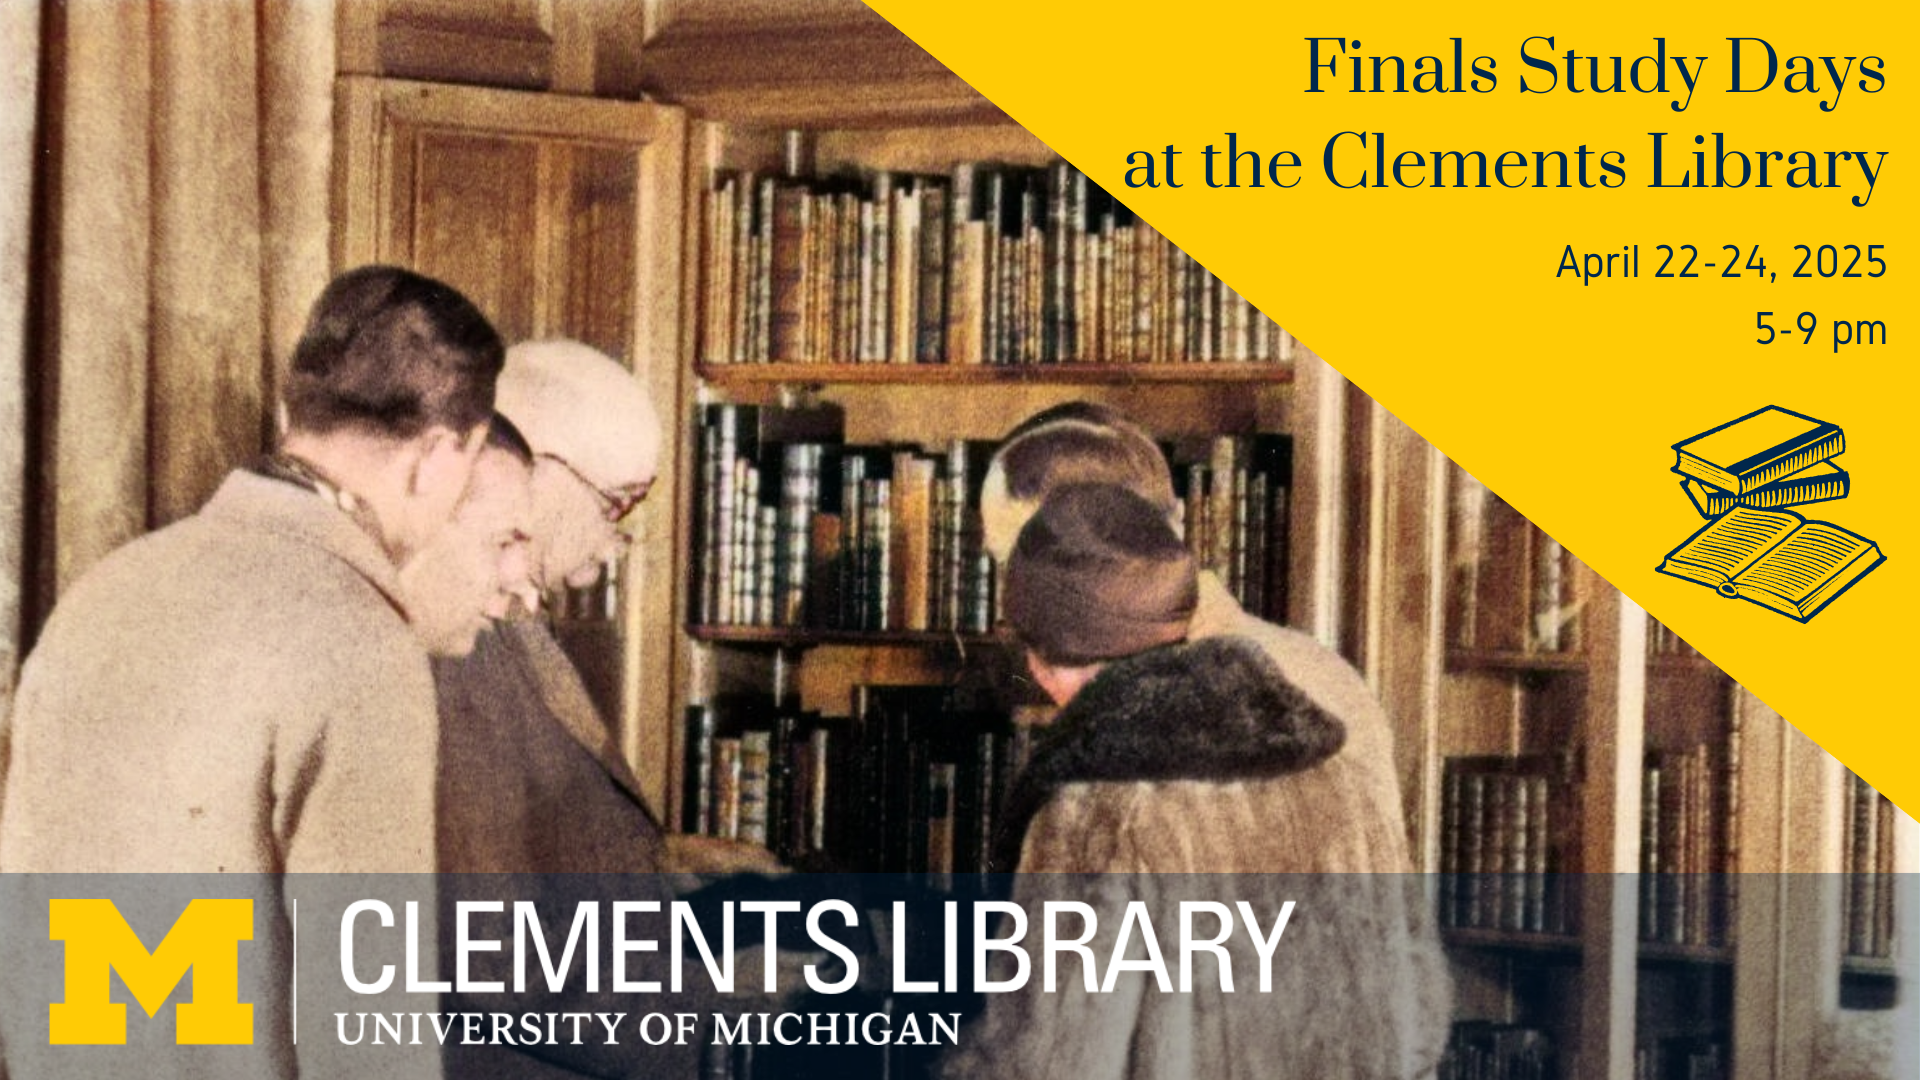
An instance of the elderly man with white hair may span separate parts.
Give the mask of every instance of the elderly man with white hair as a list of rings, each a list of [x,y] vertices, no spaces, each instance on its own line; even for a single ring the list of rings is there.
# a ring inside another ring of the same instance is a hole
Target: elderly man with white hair
[[[664,838],[607,723],[592,704],[579,675],[541,619],[524,612],[481,634],[469,656],[437,661],[435,671],[442,722],[438,864],[446,872],[486,873],[653,872],[662,868]],[[576,341],[541,341],[511,347],[496,392],[496,410],[518,427],[533,451],[528,559],[535,588],[548,593],[591,582],[626,543],[619,524],[637,506],[654,480],[661,435],[654,408],[641,382],[619,363]]]
[[[470,654],[435,661],[441,728],[437,792],[437,844],[447,931],[457,924],[451,906],[460,900],[534,900],[549,925],[565,926],[581,900],[671,900],[666,871],[768,870],[778,865],[760,848],[665,835],[606,719],[597,711],[578,672],[538,615],[526,610],[481,632]],[[549,594],[590,584],[628,542],[619,526],[646,496],[657,471],[661,441],[659,417],[642,382],[622,364],[577,341],[549,340],[510,347],[496,390],[496,411],[520,430],[533,453],[527,561],[536,590]],[[446,1076],[486,1078],[625,1075],[690,1076],[697,1072],[699,1046],[648,1046],[640,1039],[588,1040],[579,1045],[455,1047],[446,1050]],[[472,956],[475,981],[512,978],[505,952]],[[500,938],[513,934],[504,915],[475,917],[475,934]],[[547,1007],[595,1011],[595,996],[575,987],[572,1001],[543,998]],[[466,997],[449,1005],[454,1010],[520,1009],[512,997],[495,1003]],[[665,962],[656,956],[627,958],[630,969]],[[622,1011],[632,1004],[608,1000],[597,1011]],[[636,916],[637,937],[649,936]]]

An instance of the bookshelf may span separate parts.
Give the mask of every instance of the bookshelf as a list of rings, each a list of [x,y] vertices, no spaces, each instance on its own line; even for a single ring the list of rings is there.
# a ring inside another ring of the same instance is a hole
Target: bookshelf
[[[1734,989],[1741,855],[1737,825],[1744,779],[1741,766],[1745,718],[1731,680],[1659,622],[1648,617],[1646,638],[1645,749],[1641,789],[1638,892],[1639,979],[1636,988],[1636,1072],[1656,1076],[1683,1073],[1728,1076],[1733,1063]]]
[[[1425,865],[1439,871],[1440,919],[1456,977],[1456,1060],[1489,1054],[1513,1067],[1569,1077],[1617,1077],[1632,1066],[1639,953],[1629,896],[1635,839],[1642,684],[1628,659],[1640,660],[1645,617],[1564,549],[1487,490],[1388,417],[1387,423],[1385,505],[1371,516],[1377,529],[1399,531],[1398,559],[1420,554],[1432,581],[1423,607],[1403,611],[1377,635],[1368,668],[1394,708],[1392,687],[1400,682],[1421,725],[1403,733],[1402,776]]]
[[[1517,1035],[1541,1031],[1567,1077],[1710,1075],[1752,1080],[1809,1076],[1825,1034],[1902,1005],[1899,976],[1911,962],[1881,929],[1872,956],[1850,956],[1863,894],[1882,927],[1901,904],[1845,872],[1871,846],[1880,854],[1873,873],[1913,869],[1911,818],[1879,810],[1877,846],[1859,842],[1862,800],[1844,769],[1786,721],[1606,584],[1577,567],[1561,582],[1562,604],[1573,608],[1556,649],[1543,647],[1540,537],[1523,521],[1515,534],[1499,507],[1475,525],[1462,520],[1482,497],[1452,464],[1390,418],[1374,446],[1384,497],[1365,517],[1371,540],[1399,552],[1400,570],[1384,559],[1381,601],[1363,665],[1396,716],[1420,718],[1402,729],[1402,771],[1416,843],[1432,867],[1449,867],[1449,763],[1479,755],[1523,756],[1549,745],[1573,755],[1571,803],[1585,810],[1567,867],[1611,876],[1611,887],[1589,880],[1567,937],[1457,925],[1445,931],[1460,987],[1463,1053],[1486,1053],[1490,1031],[1533,1053]],[[1461,620],[1505,611],[1491,633],[1462,641]]]
[[[740,364],[696,364],[696,376],[710,387],[729,389],[756,384],[777,386],[854,384],[899,386],[1028,384],[1073,385],[1140,385],[1271,384],[1292,381],[1292,366],[1273,363],[1221,362],[1172,366],[1087,362],[1061,364],[1000,366],[926,364],[907,367],[888,363],[788,362]]]
[[[970,477],[969,512],[977,507],[979,474],[1003,432],[1037,411],[1068,400],[1089,400],[1115,406],[1165,441],[1183,477],[1195,466],[1211,469],[1218,435],[1244,436],[1251,456],[1255,433],[1290,435],[1292,459],[1279,467],[1295,506],[1273,517],[1285,531],[1261,550],[1284,553],[1286,581],[1311,580],[1334,566],[1333,532],[1318,528],[1312,500],[1328,501],[1347,479],[1329,465],[1322,445],[1338,446],[1339,378],[1305,348],[1283,359],[1276,330],[1262,360],[1171,361],[1173,334],[1126,343],[1124,360],[1099,347],[1090,331],[1073,347],[1058,322],[1063,301],[1044,303],[1055,345],[1008,345],[997,364],[983,343],[973,355],[909,363],[883,344],[853,344],[839,314],[849,281],[817,275],[813,289],[836,293],[832,320],[811,324],[806,338],[832,345],[798,354],[840,356],[862,348],[867,361],[764,358],[780,351],[752,321],[777,317],[742,309],[770,301],[751,297],[738,278],[754,257],[781,261],[783,243],[804,244],[797,232],[775,240],[749,222],[777,196],[742,211],[743,178],[799,174],[780,187],[847,197],[870,216],[880,200],[874,175],[947,198],[971,162],[1038,196],[1040,183],[1060,184],[1066,172],[1044,145],[1009,123],[893,123],[890,109],[874,115],[855,101],[832,123],[797,136],[757,124],[761,112],[704,118],[691,124],[685,224],[681,415],[696,418],[681,453],[676,560],[691,576],[676,625],[677,659],[677,761],[700,761],[671,780],[680,824],[699,814],[700,796],[724,789],[708,771],[736,752],[724,733],[715,759],[695,726],[711,711],[718,729],[746,731],[779,721],[727,715],[743,695],[777,693],[780,708],[841,735],[873,725],[837,722],[904,685],[932,685],[988,700],[1004,715],[1035,704],[1020,693],[1018,655],[995,630],[991,605],[967,607],[963,617],[943,601],[920,600],[922,617],[902,617],[898,596],[885,619],[808,593],[804,602],[784,606],[739,599],[740,547],[760,544],[767,526],[780,529],[795,489],[852,536],[855,480],[834,485],[847,460],[857,457],[904,493],[902,446],[933,459],[935,483]],[[721,517],[739,513],[714,461],[747,461],[748,428],[756,425],[762,439],[803,458],[817,445],[827,464],[786,467],[763,452],[741,490],[759,491],[761,527],[720,526]],[[1173,251],[1158,247],[1163,306],[1141,316],[1170,320]],[[1324,590],[1304,585],[1277,601],[1310,613]],[[1027,258],[1062,250],[1029,219]],[[917,326],[890,309],[882,315],[894,343]],[[778,555],[780,589],[793,581],[800,558]],[[746,234],[772,240],[771,254],[758,254],[736,239]],[[776,427],[811,424],[828,434],[769,435]],[[812,591],[836,561],[820,561],[805,570]],[[1069,256],[1088,290],[1092,265],[1079,250]],[[857,869],[898,868],[895,857],[881,854]],[[1028,265],[1028,299],[1049,277]],[[976,583],[994,584],[990,563],[985,575],[964,576],[969,597]],[[965,210],[942,220],[948,236],[958,235]],[[961,441],[971,464],[956,465],[946,455]],[[809,537],[816,557],[829,541]],[[809,770],[803,751],[792,771]]]

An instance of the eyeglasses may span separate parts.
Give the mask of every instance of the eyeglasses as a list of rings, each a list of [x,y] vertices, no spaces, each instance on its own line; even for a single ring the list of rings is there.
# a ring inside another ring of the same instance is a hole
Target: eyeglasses
[[[609,523],[618,524],[631,514],[647,496],[651,486],[650,482],[612,491],[600,487],[564,458],[550,453],[538,453],[535,457],[549,459],[561,466],[592,492],[601,503],[603,516]]]

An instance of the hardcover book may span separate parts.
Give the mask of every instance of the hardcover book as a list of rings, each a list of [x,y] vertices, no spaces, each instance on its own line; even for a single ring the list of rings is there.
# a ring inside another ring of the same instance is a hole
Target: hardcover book
[[[1742,495],[1844,451],[1844,433],[1835,425],[1771,405],[1675,444],[1677,472],[1736,495]]]
[[[1791,511],[1771,511],[1738,506],[1701,529],[1667,556],[1658,571],[1714,587],[1724,596],[1745,599],[1804,622],[1885,559],[1874,542],[1830,523],[1808,520]]]
[[[1682,481],[1682,487],[1703,517],[1717,517],[1738,505],[1767,509],[1845,498],[1850,488],[1850,475],[1831,461],[1820,461],[1741,495],[1715,487],[1691,478]]]

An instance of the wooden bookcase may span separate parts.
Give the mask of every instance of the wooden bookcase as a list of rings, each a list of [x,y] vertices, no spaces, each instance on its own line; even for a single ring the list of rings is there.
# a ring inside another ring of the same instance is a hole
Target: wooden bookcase
[[[1448,856],[1448,760],[1470,756],[1550,755],[1562,763],[1559,865],[1570,877],[1567,928],[1554,934],[1481,926],[1447,931],[1460,989],[1458,1018],[1532,1024],[1550,1032],[1570,1079],[1631,1080],[1641,1044],[1668,1034],[1724,1038],[1738,1080],[1803,1080],[1816,1033],[1845,1012],[1846,980],[1911,980],[1917,934],[1905,933],[1900,957],[1868,965],[1846,961],[1843,936],[1846,776],[1838,763],[1703,660],[1650,653],[1647,615],[1574,560],[1560,565],[1560,640],[1542,630],[1528,600],[1544,572],[1539,535],[1525,528],[1478,572],[1507,575],[1509,614],[1461,637],[1463,548],[1483,545],[1462,535],[1457,467],[1303,347],[1290,365],[1092,363],[1023,368],[864,364],[707,364],[698,354],[701,194],[715,169],[777,167],[785,128],[810,131],[814,172],[850,167],[941,173],[962,160],[1044,165],[1052,153],[859,5],[758,0],[734,4],[653,1],[639,58],[555,43],[546,94],[343,77],[337,105],[336,265],[383,259],[414,265],[469,290],[513,338],[561,333],[583,338],[636,364],[679,426],[641,523],[616,618],[568,631],[609,665],[625,749],[653,803],[674,817],[680,804],[684,706],[731,686],[770,687],[777,659],[807,706],[844,712],[851,685],[942,682],[1006,652],[992,636],[692,626],[686,581],[695,561],[695,444],[686,430],[699,407],[712,402],[768,403],[801,392],[845,408],[848,442],[994,439],[1035,410],[1079,397],[1114,404],[1160,434],[1283,431],[1294,436],[1289,621],[1349,655],[1377,691],[1392,721],[1412,850],[1435,881]],[[1723,820],[1740,876],[1720,940],[1643,942],[1641,872],[1649,843],[1647,750],[1677,753],[1701,744],[1722,763],[1737,740],[1738,811]],[[431,56],[359,18],[342,23],[346,69],[437,77]],[[1896,814],[1897,867],[1920,871],[1920,829]],[[641,86],[669,106],[562,96],[554,88],[628,96]],[[1900,894],[1904,926],[1920,923],[1913,888]],[[464,67],[437,75],[450,83],[488,78]]]
[[[1369,454],[1376,498],[1363,509],[1365,547],[1389,550],[1369,568],[1362,664],[1399,726],[1401,767],[1413,836],[1431,871],[1447,864],[1447,759],[1465,755],[1523,755],[1549,748],[1566,756],[1578,822],[1567,868],[1586,877],[1577,924],[1566,937],[1479,928],[1446,931],[1460,992],[1457,1017],[1545,1027],[1560,1052],[1564,1076],[1623,1080],[1635,1076],[1642,1051],[1719,1045],[1723,1074],[1745,1080],[1808,1077],[1820,1033],[1847,1022],[1846,1003],[1890,1004],[1902,973],[1910,979],[1913,951],[1867,960],[1846,957],[1842,923],[1848,774],[1819,747],[1582,566],[1567,597],[1581,625],[1558,649],[1542,648],[1531,604],[1510,604],[1537,579],[1539,533],[1524,523],[1505,523],[1517,536],[1462,529],[1459,493],[1474,486],[1459,469],[1385,412],[1375,409]],[[1707,826],[1711,840],[1693,862],[1727,871],[1695,884],[1690,903],[1726,887],[1713,920],[1675,935],[1641,889],[1660,885],[1648,855],[1674,857],[1657,815],[1678,810],[1673,778],[1690,767],[1704,772],[1692,827]],[[1457,592],[1500,567],[1493,604],[1522,624],[1463,643],[1456,627],[1468,606]],[[1915,868],[1912,818],[1893,813],[1895,866],[1910,875]]]
[[[698,355],[704,303],[697,272],[688,274],[681,318],[683,369],[677,415],[692,418],[703,404],[767,405],[801,396],[843,408],[848,444],[913,444],[932,449],[956,439],[994,441],[1031,413],[1071,399],[1115,405],[1161,438],[1272,431],[1293,435],[1295,459],[1289,577],[1295,618],[1312,625],[1332,588],[1314,587],[1339,561],[1332,531],[1322,530],[1315,502],[1332,502],[1344,478],[1323,448],[1337,444],[1339,377],[1303,347],[1292,362],[1147,364],[1092,357],[1073,362],[1025,365],[796,362],[718,364]],[[969,665],[1005,663],[1005,645],[996,635],[906,630],[874,631],[692,625],[684,589],[678,622],[674,712],[731,691],[770,691],[778,653],[804,708],[844,716],[856,684],[953,683]],[[963,161],[1043,168],[1057,159],[1046,146],[1009,122],[903,123],[893,101],[876,113],[852,100],[830,123],[807,131],[813,175],[866,170],[943,175]],[[699,267],[704,193],[722,171],[778,173],[782,160],[784,131],[722,118],[692,123],[688,158],[685,266]],[[682,446],[676,563],[685,569],[697,566],[697,445]],[[771,107],[759,102],[739,106],[749,122],[765,119]],[[682,777],[669,778],[678,807]],[[952,110],[941,109],[931,119],[950,120]]]

